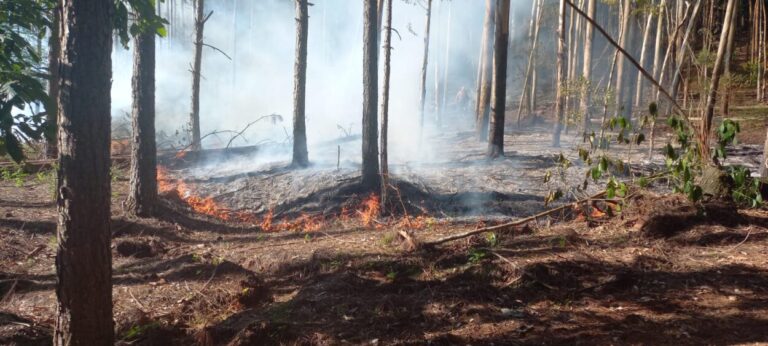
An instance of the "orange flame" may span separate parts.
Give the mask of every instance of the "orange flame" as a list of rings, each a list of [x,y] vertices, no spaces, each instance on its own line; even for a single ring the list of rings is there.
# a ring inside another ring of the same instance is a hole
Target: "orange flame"
[[[376,194],[372,194],[362,202],[363,210],[359,211],[363,225],[368,226],[372,225],[379,213],[380,209],[380,204],[378,196]]]

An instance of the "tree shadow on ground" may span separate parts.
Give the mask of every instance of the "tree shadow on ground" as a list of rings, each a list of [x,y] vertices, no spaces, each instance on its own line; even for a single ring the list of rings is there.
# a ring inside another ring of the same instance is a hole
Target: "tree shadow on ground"
[[[452,252],[431,254],[431,261],[420,255],[384,259],[368,256],[317,254],[309,260],[285,266],[269,285],[293,288],[289,300],[274,304],[262,311],[243,311],[208,329],[207,340],[223,343],[246,344],[256,339],[268,345],[282,342],[303,344],[366,343],[376,340],[384,344],[435,342],[439,344],[495,343],[508,344],[574,343],[583,340],[612,343],[618,342],[665,343],[675,340],[685,343],[748,343],[768,340],[768,331],[757,327],[768,322],[760,313],[768,308],[768,272],[764,269],[742,265],[718,266],[702,270],[680,271],[662,258],[639,256],[634,263],[622,264],[593,260],[561,260],[533,263],[514,270],[503,262],[490,259],[455,261],[452,273],[438,278],[422,274],[442,256],[455,256]],[[753,292],[757,297],[736,306],[737,311],[725,315],[718,308],[695,303],[689,297],[713,287],[719,290]],[[529,307],[543,301],[563,305],[581,306],[588,303],[598,306],[625,306],[645,313],[617,312],[607,309],[536,311]],[[467,333],[465,328],[473,328],[473,323],[488,323],[514,326],[499,333]],[[669,317],[657,319],[648,316],[665,315]],[[464,328],[464,333],[451,334]]]

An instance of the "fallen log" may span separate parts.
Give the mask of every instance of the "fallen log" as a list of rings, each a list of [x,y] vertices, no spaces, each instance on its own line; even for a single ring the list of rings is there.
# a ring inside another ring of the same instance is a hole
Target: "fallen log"
[[[428,242],[424,242],[423,245],[428,246],[433,246],[460,239],[487,232],[498,231],[514,227],[519,227],[543,217],[563,210],[572,206],[591,201],[591,200],[603,197],[606,193],[606,191],[601,192],[581,200],[539,213],[535,215],[526,218],[503,224],[481,228],[445,237]]]

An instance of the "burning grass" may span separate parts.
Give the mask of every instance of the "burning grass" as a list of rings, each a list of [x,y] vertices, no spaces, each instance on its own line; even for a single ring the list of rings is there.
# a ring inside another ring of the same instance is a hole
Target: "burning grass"
[[[434,217],[427,215],[412,216],[405,212],[399,217],[382,217],[381,197],[373,192],[362,198],[353,195],[341,204],[338,212],[325,214],[304,212],[281,217],[272,208],[262,213],[246,212],[233,210],[216,201],[215,197],[201,195],[196,185],[179,178],[172,178],[166,167],[158,167],[157,175],[160,194],[177,200],[190,209],[194,213],[225,222],[249,224],[257,226],[265,232],[281,232],[285,231],[306,232],[314,232],[333,227],[350,228],[357,227],[381,229],[387,227],[402,229],[416,230],[429,229],[441,223]]]

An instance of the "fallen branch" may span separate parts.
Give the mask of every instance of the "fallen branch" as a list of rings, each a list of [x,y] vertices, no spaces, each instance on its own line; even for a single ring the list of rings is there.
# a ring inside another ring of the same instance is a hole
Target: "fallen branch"
[[[514,227],[519,227],[543,217],[563,210],[578,204],[591,201],[592,199],[601,198],[606,194],[606,190],[584,199],[552,209],[540,213],[526,218],[499,225],[481,228],[470,231],[441,238],[430,242],[426,242],[424,245],[433,246],[460,239],[487,232],[497,231]]]

